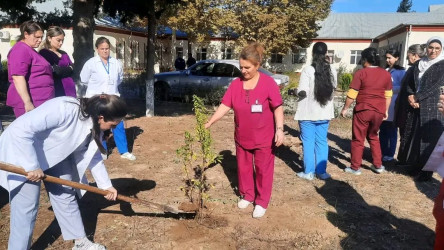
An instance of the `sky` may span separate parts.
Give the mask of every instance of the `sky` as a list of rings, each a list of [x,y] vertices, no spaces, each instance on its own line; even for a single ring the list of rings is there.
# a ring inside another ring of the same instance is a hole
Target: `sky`
[[[401,0],[334,0],[332,7],[332,12],[338,13],[355,12],[396,12]],[[429,5],[444,4],[444,0],[412,0],[413,5],[411,9],[412,11],[421,12],[428,12]]]

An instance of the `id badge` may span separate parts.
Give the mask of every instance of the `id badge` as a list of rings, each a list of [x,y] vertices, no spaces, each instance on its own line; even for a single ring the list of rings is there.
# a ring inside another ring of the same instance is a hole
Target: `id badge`
[[[254,113],[262,113],[262,104],[258,104],[258,100],[256,100],[256,103],[252,105],[251,106],[251,112]]]
[[[109,75],[107,79],[107,84],[110,85],[114,85],[114,84],[111,78],[110,77]]]

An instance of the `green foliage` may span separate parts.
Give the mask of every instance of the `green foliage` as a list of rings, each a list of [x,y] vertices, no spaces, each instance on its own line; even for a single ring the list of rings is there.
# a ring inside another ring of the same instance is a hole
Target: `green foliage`
[[[400,5],[398,7],[397,12],[410,12],[412,5],[412,0],[401,0]]]
[[[339,85],[342,90],[347,91],[349,89],[351,82],[353,78],[353,75],[350,73],[344,73],[339,77],[338,82]]]
[[[185,133],[184,145],[179,148],[176,152],[182,164],[182,168],[184,173],[184,178],[185,186],[181,187],[181,189],[187,198],[198,207],[198,218],[202,216],[206,201],[208,201],[210,197],[208,192],[212,186],[208,181],[206,177],[206,172],[212,165],[221,162],[222,156],[215,153],[212,147],[212,138],[209,130],[204,127],[208,119],[208,111],[205,106],[203,100],[194,95],[193,98],[193,104],[196,120],[197,122],[194,135],[187,131]]]

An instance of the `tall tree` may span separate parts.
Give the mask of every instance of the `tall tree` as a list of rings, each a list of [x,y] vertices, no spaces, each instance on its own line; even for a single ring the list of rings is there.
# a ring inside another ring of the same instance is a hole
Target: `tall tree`
[[[397,12],[410,12],[411,10],[412,4],[412,0],[401,0],[401,1],[398,7]]]
[[[165,14],[175,14],[169,10],[182,2],[178,0],[154,0],[150,1],[142,0],[132,0],[130,4],[126,1],[114,0],[103,0],[103,11],[114,17],[119,17],[124,24],[136,17],[141,18],[147,18],[148,31],[147,40],[147,59],[146,70],[147,74],[146,79],[146,116],[150,117],[154,115],[154,74],[155,52],[155,43],[158,20]]]
[[[95,25],[94,14],[98,12],[99,0],[73,0],[72,6],[73,12],[73,20],[72,24],[73,30],[73,45],[74,49],[73,56],[75,64],[74,65],[74,75],[76,79],[78,76],[85,62],[89,59],[94,56],[94,45],[93,37]]]

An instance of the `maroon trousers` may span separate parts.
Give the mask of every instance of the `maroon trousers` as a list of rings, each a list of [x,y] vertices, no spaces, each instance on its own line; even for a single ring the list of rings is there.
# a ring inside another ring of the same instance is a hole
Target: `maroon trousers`
[[[434,250],[440,250],[444,249],[444,180],[441,184],[440,191],[437,198],[436,197],[433,212],[433,214],[436,220],[436,228],[435,232],[436,236],[435,241]]]
[[[238,182],[240,195],[246,200],[252,202],[264,208],[267,208],[271,195],[274,170],[274,160],[275,156],[272,147],[264,148],[260,148],[248,150],[236,144],[236,153],[238,168]]]
[[[370,110],[362,110],[364,111],[355,112],[353,116],[352,129],[351,154],[351,169],[358,170],[361,166],[364,147],[365,138],[368,142],[372,153],[373,163],[376,167],[380,167],[382,164],[382,160],[380,144],[379,140],[378,135],[379,128],[383,120],[383,114]]]

